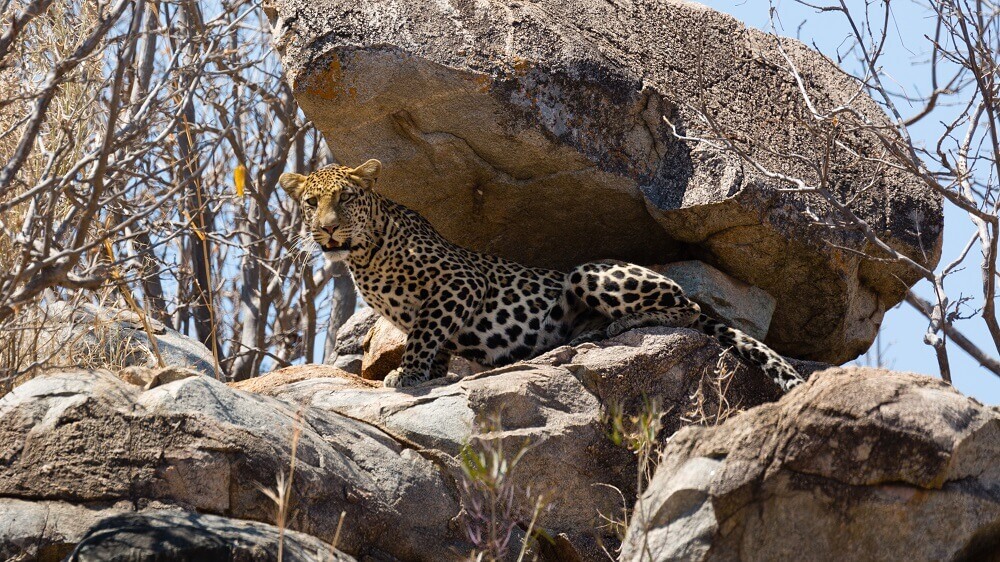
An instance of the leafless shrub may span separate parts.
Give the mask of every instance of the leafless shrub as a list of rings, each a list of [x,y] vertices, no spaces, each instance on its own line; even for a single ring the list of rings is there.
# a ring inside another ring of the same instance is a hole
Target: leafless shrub
[[[719,425],[732,416],[743,410],[738,403],[732,404],[729,400],[729,389],[736,373],[735,365],[729,351],[720,355],[714,369],[704,371],[699,380],[697,387],[690,397],[690,408],[679,417],[685,424],[700,425]]]
[[[287,169],[304,171],[332,161],[317,131],[303,120],[268,42],[267,23],[259,4],[240,0],[219,0],[214,2],[97,0],[78,3],[43,0],[8,0],[0,20],[4,25],[0,40],[0,249],[0,375],[7,383],[48,362],[42,357],[20,355],[32,329],[27,318],[46,318],[45,309],[56,303],[92,303],[132,311],[199,339],[213,351],[218,367],[231,378],[242,379],[299,360],[320,360],[338,326],[353,310],[353,288],[347,275],[297,243],[297,209],[276,194],[277,177]],[[338,309],[330,315],[335,278]]]

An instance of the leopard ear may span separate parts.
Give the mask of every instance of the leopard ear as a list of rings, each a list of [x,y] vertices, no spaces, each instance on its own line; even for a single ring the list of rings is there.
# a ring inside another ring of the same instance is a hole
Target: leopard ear
[[[382,164],[377,160],[371,159],[349,172],[350,176],[360,184],[364,189],[372,189],[381,171]]]
[[[294,173],[284,173],[279,178],[278,184],[291,196],[296,199],[299,197],[305,184],[306,176]]]

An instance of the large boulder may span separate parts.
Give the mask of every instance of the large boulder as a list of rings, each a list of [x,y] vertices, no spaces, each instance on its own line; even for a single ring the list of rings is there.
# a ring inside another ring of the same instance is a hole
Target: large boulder
[[[34,502],[55,500],[82,506],[121,503],[136,509],[165,504],[203,513],[275,523],[276,505],[261,489],[274,490],[283,476],[292,480],[290,528],[332,543],[344,513],[338,548],[350,553],[413,560],[459,560],[469,550],[455,521],[460,505],[454,481],[439,469],[436,458],[395,439],[370,424],[296,404],[242,392],[207,377],[190,377],[145,391],[106,372],[79,369],[41,375],[14,389],[0,400],[0,496]],[[294,474],[289,474],[293,450],[296,458]]]
[[[997,560],[1000,535],[1000,413],[956,392],[951,386],[926,376],[863,368],[823,370],[780,402],[752,409],[716,427],[689,427],[674,436],[664,451],[655,476],[636,505],[621,560],[754,561],[801,559],[805,552],[814,561],[939,560]]]
[[[765,166],[816,181],[814,171],[782,153],[821,159],[826,145],[803,124],[811,120],[774,37],[748,28],[728,16],[684,0],[568,0],[555,3],[497,0],[457,3],[428,0],[266,0],[276,43],[299,105],[323,133],[336,159],[349,165],[375,156],[386,164],[379,191],[423,213],[450,241],[533,265],[563,268],[588,260],[611,257],[652,265],[691,255],[768,292],[778,302],[766,341],[785,355],[839,363],[857,356],[872,343],[885,310],[899,301],[918,275],[900,264],[861,257],[874,249],[858,230],[818,228],[816,220],[840,220],[829,205],[810,196],[775,191],[783,185],[705,144],[677,139],[667,120],[689,137],[712,136],[699,114],[702,109],[736,139],[754,139],[752,149]],[[845,131],[837,138],[847,149],[833,151],[829,170],[832,189],[892,247],[930,266],[940,257],[942,203],[915,177],[867,158],[884,150],[878,140],[863,131]],[[853,108],[877,125],[892,126],[876,104],[830,61],[795,41],[782,40],[814,103],[824,109],[852,100]]]

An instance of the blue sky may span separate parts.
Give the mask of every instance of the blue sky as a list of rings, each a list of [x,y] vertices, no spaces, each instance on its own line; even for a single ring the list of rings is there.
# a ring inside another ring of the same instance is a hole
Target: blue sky
[[[934,33],[934,21],[923,7],[914,2],[893,2],[892,23],[882,64],[897,86],[912,94],[930,92],[928,68],[920,62],[926,60],[930,45],[925,36]],[[938,376],[937,363],[932,349],[922,342],[928,321],[904,302],[886,314],[881,333],[885,362],[891,368]],[[818,48],[836,61],[835,50],[843,44],[850,29],[842,14],[834,12],[819,13],[792,0],[774,0],[778,16],[775,25],[780,35],[795,37]],[[977,364],[955,345],[948,345],[954,384],[959,390],[988,404],[1000,404],[1000,379]],[[767,0],[700,0],[703,4],[732,15],[749,26],[765,30],[771,30]],[[949,261],[959,254],[974,230],[965,213],[946,204],[943,262]],[[981,298],[979,269],[980,253],[974,249],[965,260],[963,270],[947,278],[946,290],[953,300],[961,293]],[[995,356],[996,352],[982,319],[978,317],[957,324],[960,330],[982,349]],[[916,141],[935,142],[942,130],[938,119],[924,119],[909,130]],[[931,299],[930,285],[922,281],[915,290],[926,298]],[[902,105],[899,110],[906,116],[916,113],[917,107]],[[862,10],[865,2],[850,0],[846,4],[852,9]],[[818,0],[810,3],[837,4],[833,1]]]

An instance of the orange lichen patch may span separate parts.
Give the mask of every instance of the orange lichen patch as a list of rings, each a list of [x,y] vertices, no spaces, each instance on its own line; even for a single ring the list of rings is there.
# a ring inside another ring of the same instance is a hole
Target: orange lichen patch
[[[492,83],[492,79],[488,76],[479,74],[472,77],[474,83],[478,86],[478,91],[481,93],[487,93],[489,90]]]
[[[531,64],[528,60],[521,57],[514,57],[512,61],[512,66],[515,73],[522,76],[526,74],[530,68]]]
[[[311,73],[299,83],[295,84],[296,92],[303,92],[307,95],[331,101],[335,100],[345,93],[342,68],[339,58],[336,54],[330,54],[329,59],[329,66],[324,70]],[[350,94],[353,96],[357,92]]]

